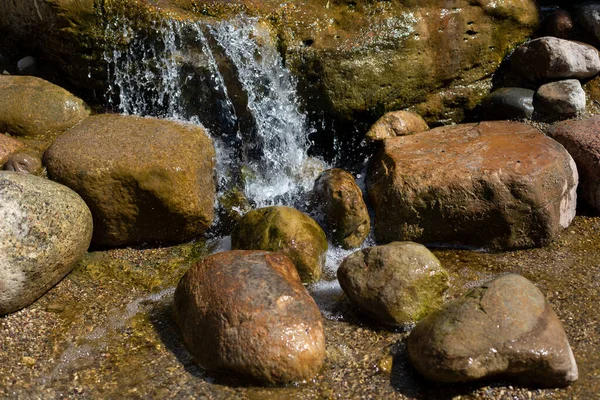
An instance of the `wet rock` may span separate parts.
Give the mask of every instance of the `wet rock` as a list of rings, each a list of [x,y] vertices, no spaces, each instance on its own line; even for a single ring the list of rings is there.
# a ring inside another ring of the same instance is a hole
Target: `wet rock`
[[[115,246],[144,243],[182,242],[203,234],[211,224],[214,216],[215,184],[213,179],[215,154],[211,140],[201,127],[193,125],[158,119],[116,115],[98,115],[87,119],[59,137],[46,152],[44,160],[50,178],[64,184],[79,193],[89,206],[94,217],[94,229],[93,244]]]
[[[411,242],[395,242],[382,246],[376,246],[360,250],[347,257],[342,263],[337,272],[338,279],[343,290],[352,303],[376,320],[389,325],[400,325],[418,321],[442,305],[445,293],[448,289],[448,275],[434,255],[424,246]]]
[[[11,155],[15,153],[23,147],[23,143],[13,138],[3,134],[0,134],[0,166],[3,166],[5,162],[9,159]]]
[[[533,81],[540,81],[573,78],[583,79],[592,77],[600,73],[600,58],[597,50],[592,46],[582,43],[547,36],[532,40],[516,48],[511,57],[510,62],[511,69],[520,75]]]
[[[509,87],[496,90],[484,98],[481,104],[481,110],[482,120],[502,120],[531,119],[534,110],[533,101],[534,91],[529,89],[514,87]]]
[[[185,345],[202,367],[211,370],[231,372],[265,383],[280,383],[310,379],[318,372],[323,363],[325,355],[325,341],[320,311],[301,282],[292,262],[283,254],[260,251],[230,251],[209,256],[190,269],[180,281],[175,292],[174,311]]]
[[[42,164],[40,159],[30,154],[24,153],[16,153],[9,157],[9,158],[4,165],[3,169],[7,171],[12,171],[36,175],[39,175],[42,171]]]
[[[31,304],[45,293],[71,271],[88,249],[92,233],[92,219],[89,209],[80,197],[70,189],[51,181],[30,175],[4,171],[0,171],[0,316],[15,311]]]
[[[539,87],[534,96],[534,105],[536,118],[547,120],[557,120],[571,118],[585,111],[586,103],[586,95],[579,81],[575,79],[569,79],[545,84]]]
[[[327,227],[327,231],[335,243],[347,249],[359,247],[368,236],[370,229],[370,219],[367,207],[363,199],[362,192],[351,174],[341,169],[335,168],[324,172],[316,179],[314,190],[315,200]]]
[[[37,69],[37,63],[35,58],[31,56],[28,56],[21,59],[17,62],[17,71],[19,75],[34,75]]]
[[[600,211],[600,177],[598,174],[598,165],[600,165],[600,116],[593,117],[580,120],[568,120],[558,122],[552,125],[548,131],[549,135],[564,146],[574,159],[580,176],[579,192],[583,199],[587,203],[596,210]]]
[[[375,210],[375,235],[379,243],[408,240],[424,243],[441,243],[480,247],[496,250],[544,245],[550,242],[561,229],[568,226],[575,214],[577,178],[577,170],[571,157],[561,145],[534,128],[519,122],[497,121],[442,127],[414,135],[387,139],[380,153],[371,160],[367,178],[368,195]]]
[[[0,130],[16,136],[29,138],[59,134],[70,128],[90,115],[90,110],[84,102],[67,91],[51,83],[39,78],[27,76],[0,76]]]
[[[454,300],[418,323],[409,336],[407,346],[410,361],[419,372],[429,379],[442,382],[462,382],[496,376],[509,377],[525,383],[546,386],[561,386],[574,382],[578,377],[577,365],[561,323],[542,293],[535,285],[521,276],[509,273],[468,292],[464,297]]]
[[[576,18],[578,23],[592,36],[594,40],[600,42],[600,4],[593,2],[588,2],[588,3],[576,6]]]
[[[560,9],[554,11],[547,16],[544,22],[545,26],[545,31],[547,36],[551,36],[563,39],[569,39],[572,33],[573,29],[573,19],[571,13],[565,10]]]
[[[409,111],[394,111],[385,114],[370,128],[365,137],[367,140],[372,142],[382,140],[391,137],[401,136],[426,131],[430,128],[420,115]]]
[[[328,247],[326,235],[319,225],[311,218],[305,214],[293,208],[282,206],[273,206],[250,211],[240,221],[232,233],[232,249],[276,251],[285,254],[293,261],[301,278],[304,283],[319,281],[322,272]]]

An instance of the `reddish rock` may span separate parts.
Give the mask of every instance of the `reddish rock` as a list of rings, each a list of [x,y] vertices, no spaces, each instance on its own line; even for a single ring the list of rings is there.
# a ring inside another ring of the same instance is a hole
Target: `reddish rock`
[[[323,364],[325,355],[325,341],[320,311],[301,282],[293,263],[285,256],[279,253],[260,251],[229,251],[209,256],[190,269],[181,279],[175,292],[174,313],[186,347],[201,365],[208,370],[231,372],[265,383],[279,383],[309,379],[317,373]]]
[[[579,120],[568,120],[555,123],[549,129],[548,134],[554,139],[562,144],[572,156],[575,161],[580,177],[579,192],[585,202],[600,212],[600,176],[598,173],[600,165],[600,116],[595,116],[590,118]]]
[[[434,244],[441,243],[500,249],[518,248],[544,245],[553,239],[560,229],[568,226],[575,214],[577,178],[575,163],[563,147],[536,129],[519,122],[496,121],[442,127],[414,135],[387,139],[380,153],[371,161],[367,181],[370,200],[375,209],[375,235],[379,243],[407,240]]]
[[[395,111],[384,114],[370,129],[364,137],[369,141],[379,141],[391,137],[402,136],[420,132],[427,131],[429,128],[427,124],[421,116],[415,113],[407,111]]]
[[[13,138],[3,134],[0,134],[0,167],[4,165],[4,164],[10,157],[13,154],[23,147],[23,143]]]

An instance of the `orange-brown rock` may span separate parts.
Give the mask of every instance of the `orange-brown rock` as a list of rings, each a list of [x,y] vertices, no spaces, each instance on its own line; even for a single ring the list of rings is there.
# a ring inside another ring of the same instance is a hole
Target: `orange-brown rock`
[[[363,199],[362,191],[356,183],[353,176],[348,172],[338,168],[334,168],[324,172],[316,179],[314,190],[316,205],[319,207],[329,234],[335,243],[347,249],[359,247],[368,236],[370,229],[370,219],[367,207]]]
[[[430,244],[441,243],[480,247],[496,250],[544,245],[551,241],[561,229],[568,226],[575,214],[578,175],[573,159],[561,145],[534,128],[519,122],[496,121],[442,127],[418,134],[385,140],[380,152],[370,163],[367,181],[370,200],[375,209],[375,234],[378,242],[410,240]]]
[[[3,134],[0,134],[0,166],[1,168],[4,164],[10,157],[13,154],[23,147],[23,143],[18,140]]]
[[[392,137],[408,135],[414,133],[426,131],[430,128],[420,115],[409,111],[394,111],[385,114],[370,128],[365,137],[368,141],[377,141]]]
[[[320,311],[300,280],[293,263],[285,256],[279,253],[260,251],[230,251],[215,254],[204,259],[188,271],[179,282],[175,294],[174,307],[175,319],[181,331],[185,345],[202,367],[211,370],[230,372],[264,383],[280,383],[310,379],[318,372],[323,363],[325,355],[325,341]]]
[[[49,177],[73,189],[86,201],[94,216],[94,227],[93,244],[115,246],[139,243],[176,242],[188,240],[203,233],[212,223],[214,212],[215,187],[213,170],[215,153],[211,140],[202,128],[195,125],[165,120],[106,114],[90,117],[59,137],[48,150],[44,157]]]

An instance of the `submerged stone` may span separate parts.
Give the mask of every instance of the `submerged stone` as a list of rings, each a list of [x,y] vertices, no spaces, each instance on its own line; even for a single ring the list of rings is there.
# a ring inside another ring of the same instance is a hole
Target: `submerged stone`
[[[369,197],[375,210],[375,235],[379,243],[409,240],[423,243],[471,246],[497,250],[545,245],[551,241],[560,230],[568,226],[575,214],[578,175],[574,161],[561,145],[531,126],[517,122],[497,121],[442,127],[426,132],[386,140],[380,153],[371,160],[367,178]]]
[[[234,373],[264,383],[282,383],[310,379],[321,369],[325,356],[325,341],[320,311],[303,285],[292,262],[283,254],[261,251],[230,251],[209,256],[190,269],[180,281],[175,292],[174,311],[185,345],[199,363],[206,369]]]
[[[407,348],[410,361],[419,372],[429,379],[441,382],[463,382],[492,377],[506,377],[525,383],[550,387],[567,385],[578,379],[578,368],[567,338],[561,323],[542,293],[535,285],[520,275],[511,274],[500,277],[468,292],[464,297],[452,301],[417,324],[408,337]]]

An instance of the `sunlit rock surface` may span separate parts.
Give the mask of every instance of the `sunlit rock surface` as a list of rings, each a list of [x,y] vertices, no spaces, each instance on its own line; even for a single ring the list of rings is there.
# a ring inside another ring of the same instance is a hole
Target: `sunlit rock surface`
[[[468,292],[462,298],[452,301],[417,324],[408,338],[407,348],[410,361],[421,374],[434,381],[449,382],[462,382],[499,375],[527,383],[549,387],[566,385],[578,379],[578,368],[566,335],[561,323],[542,293],[535,285],[520,275],[510,274],[500,277]]]

